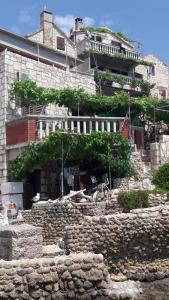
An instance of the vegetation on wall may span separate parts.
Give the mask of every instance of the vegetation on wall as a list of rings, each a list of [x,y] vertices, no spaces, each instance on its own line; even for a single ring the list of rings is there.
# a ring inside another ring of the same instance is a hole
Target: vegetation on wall
[[[119,32],[114,32],[111,30],[105,27],[94,27],[88,26],[90,27],[83,27],[82,30],[92,32],[107,33],[111,34],[112,36],[116,36],[116,37],[124,40],[130,43],[133,41],[124,34],[125,33]]]
[[[34,81],[30,80],[24,81],[16,81],[12,84],[10,92],[11,100],[20,99],[21,106],[38,105],[47,105],[52,103],[56,104],[60,106],[65,106],[71,109],[77,109],[78,104],[81,111],[89,112],[90,114],[101,113],[107,114],[110,116],[118,117],[122,116],[122,117],[126,116],[129,106],[129,102],[131,109],[131,116],[134,120],[134,118],[140,116],[140,114],[145,115],[147,120],[153,121],[154,115],[154,107],[159,108],[164,105],[169,105],[169,100],[165,100],[159,101],[158,99],[150,97],[133,97],[129,98],[127,94],[123,92],[119,92],[112,96],[104,96],[96,94],[92,95],[88,94],[82,89],[75,89],[67,88],[60,90],[55,89],[51,88],[46,88],[38,86]],[[169,119],[169,112],[156,111],[156,122],[162,120],[167,123]]]
[[[149,192],[140,190],[140,191],[121,192],[118,195],[118,200],[120,204],[123,209],[123,212],[126,213],[130,212],[130,210],[140,208],[146,208],[149,206],[148,201],[148,193]]]
[[[167,164],[162,165],[154,175],[153,178],[153,182],[157,188],[162,189],[164,191],[169,191],[169,163],[165,163]]]
[[[154,63],[146,61],[142,59],[132,58],[127,56],[123,53],[117,53],[113,54],[102,51],[102,52],[98,50],[94,49],[91,49],[87,51],[92,55],[92,54],[95,55],[107,58],[110,58],[115,60],[120,59],[122,62],[122,60],[127,62],[132,65],[132,63],[135,67],[136,66],[140,65],[151,66],[149,67],[154,66]]]
[[[95,161],[99,164],[104,167],[110,167],[113,173],[121,177],[130,176],[132,173],[132,168],[130,164],[129,156],[129,146],[128,142],[120,133],[94,132],[89,135],[72,135],[62,131],[58,130],[51,134],[41,142],[31,144],[21,155],[19,155],[16,159],[10,163],[8,172],[9,180],[16,181],[25,179],[26,173],[36,166],[43,166],[50,160],[57,160],[57,161],[61,159],[61,140],[63,141],[64,149],[64,161],[73,160],[77,160],[81,161],[85,166],[85,161],[89,162]]]
[[[121,85],[122,89],[125,84],[128,84],[134,89],[136,88],[140,88],[142,93],[144,96],[149,95],[151,90],[155,85],[156,84],[151,84],[148,82],[140,79],[134,78],[129,78],[130,80],[129,84],[128,81],[127,75],[126,77],[119,75],[111,74],[113,73],[108,70],[104,71],[100,71],[96,70],[95,73],[95,77],[96,81],[102,80],[100,81],[104,84],[112,84],[112,82],[115,82]]]

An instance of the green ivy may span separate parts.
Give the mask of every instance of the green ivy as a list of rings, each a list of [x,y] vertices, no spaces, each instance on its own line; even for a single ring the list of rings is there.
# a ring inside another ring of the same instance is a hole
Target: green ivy
[[[116,60],[118,59],[122,61],[122,60],[127,62],[131,64],[132,65],[136,66],[141,65],[150,66],[154,66],[154,63],[146,61],[142,59],[131,58],[126,56],[125,54],[121,53],[115,54],[111,54],[106,52],[102,52],[98,50],[94,49],[88,49],[90,50],[86,51],[87,52],[91,54],[91,55],[95,55],[107,58],[112,58],[110,59]]]
[[[107,28],[103,27],[94,27],[88,26],[90,27],[84,27],[80,30],[92,32],[107,33],[111,34],[112,36],[116,36],[116,37],[124,40],[130,43],[133,41],[121,32],[114,32]]]
[[[110,166],[111,170],[120,177],[130,176],[132,173],[132,168],[130,164],[129,156],[129,145],[127,140],[123,138],[120,133],[94,132],[89,135],[71,135],[65,132],[59,130],[53,133],[52,133],[45,139],[42,142],[34,143],[27,148],[24,152],[13,161],[9,164],[9,168],[8,172],[9,180],[15,181],[22,180],[26,177],[26,173],[36,166],[43,166],[50,160],[55,160],[57,161],[61,159],[61,140],[63,140],[64,148],[64,160],[76,160],[83,161],[83,166],[85,163],[85,161],[94,161],[98,162],[101,166],[106,167]]]
[[[154,114],[153,111],[154,107],[160,108],[160,106],[169,105],[169,99],[160,101],[158,99],[150,97],[133,97],[129,98],[127,94],[123,92],[118,92],[111,96],[104,96],[96,94],[92,95],[88,94],[82,89],[75,89],[67,88],[60,90],[49,88],[39,87],[34,81],[30,80],[24,81],[17,81],[13,82],[10,91],[10,96],[12,100],[19,98],[22,106],[37,105],[48,105],[49,103],[53,103],[58,105],[67,107],[70,109],[77,109],[77,103],[81,111],[83,111],[95,114],[109,114],[109,116],[120,117],[125,117],[128,111],[129,103],[130,102],[131,109],[131,117],[133,118],[137,117],[141,114],[145,114],[148,120],[153,121]],[[156,111],[156,121],[160,121],[162,120],[167,123],[169,119],[169,112]]]
[[[105,72],[96,70],[95,73],[95,77],[96,81],[99,81],[101,79],[103,83],[110,84],[113,82],[119,83],[121,86],[122,87],[126,84],[128,83],[127,78],[124,78],[126,77],[120,75],[116,75],[112,74],[113,73],[108,70],[104,71]],[[142,93],[144,96],[149,95],[151,90],[155,85],[156,84],[150,84],[149,82],[139,79],[135,78],[131,78],[131,84],[130,84],[132,88],[136,88],[138,87],[140,88]]]

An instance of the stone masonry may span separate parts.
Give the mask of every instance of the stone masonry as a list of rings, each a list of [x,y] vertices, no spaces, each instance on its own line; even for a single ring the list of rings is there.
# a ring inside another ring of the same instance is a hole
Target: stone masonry
[[[37,227],[32,226],[28,224],[23,224],[21,225],[15,225],[1,226],[0,229],[0,259],[7,260],[26,258],[29,258],[42,257],[42,229]]]
[[[89,220],[81,225],[67,226],[64,240],[67,253],[77,252],[87,252],[102,253],[110,272],[115,274],[122,273],[130,279],[134,279],[141,280],[140,273],[144,273],[144,281],[146,272],[149,273],[158,272],[163,260],[168,259],[169,239],[169,205],[163,205],[152,208],[132,210],[130,214],[122,214],[103,216],[85,217]],[[159,266],[158,270],[150,271],[155,265]],[[140,271],[142,267],[142,272]]]
[[[62,300],[73,299],[82,299],[86,300],[93,299],[108,299],[106,296],[108,284],[107,279],[108,272],[106,267],[103,262],[103,255],[87,254],[82,253],[77,255],[64,256],[52,258],[42,258],[34,260],[30,260],[26,259],[18,261],[14,260],[11,262],[0,261],[0,280],[1,284],[0,289],[0,299],[6,299],[10,300],[15,299],[30,299],[28,300],[37,299],[45,300],[52,299]]]
[[[15,119],[21,113],[20,109],[16,105],[16,103],[10,101],[9,90],[12,82],[17,79],[17,73],[20,72],[25,74],[31,79],[37,82],[37,84],[45,87],[49,87],[61,89],[66,87],[75,88],[84,88],[87,92],[91,93],[95,93],[95,85],[94,78],[89,75],[85,75],[74,72],[65,71],[53,66],[48,65],[44,63],[36,61],[18,54],[6,50],[0,53],[0,183],[5,182],[7,178],[7,159],[5,147],[6,143],[5,122]],[[67,109],[62,107],[59,108],[51,104],[47,109],[46,113],[53,115],[63,115],[67,114]]]

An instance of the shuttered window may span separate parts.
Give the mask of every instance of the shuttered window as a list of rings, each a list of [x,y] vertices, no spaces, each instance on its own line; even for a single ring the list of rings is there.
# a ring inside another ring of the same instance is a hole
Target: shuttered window
[[[65,39],[61,37],[57,37],[57,48],[58,50],[62,50],[65,51]]]

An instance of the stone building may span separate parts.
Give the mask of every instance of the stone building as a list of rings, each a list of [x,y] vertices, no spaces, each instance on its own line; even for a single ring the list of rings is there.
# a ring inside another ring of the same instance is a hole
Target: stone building
[[[40,29],[34,32],[27,35],[26,37],[31,40],[40,44],[42,44],[50,48],[66,55],[72,56],[72,57],[76,58],[77,54],[76,53],[75,45],[65,34],[54,22],[54,20],[53,13],[45,10],[41,13],[40,18]]]
[[[77,18],[75,21],[75,31],[72,30],[70,37],[77,46],[77,53],[80,58],[83,58],[92,70],[96,70],[100,72],[100,79],[104,77],[104,73],[108,70],[112,75],[112,80],[101,80],[96,82],[101,85],[101,89],[102,93],[108,95],[113,93],[114,91],[123,90],[127,92],[132,96],[141,96],[144,94],[149,94],[149,90],[145,90],[146,82],[155,86],[150,90],[151,95],[160,99],[164,99],[168,98],[169,82],[169,77],[168,66],[153,55],[148,55],[144,57],[142,51],[140,43],[135,41],[133,42],[121,33],[112,31],[112,30],[104,27],[102,28],[83,27],[83,19]],[[142,62],[146,62],[146,65]]]
[[[149,69],[149,61],[143,58],[139,43],[132,42],[130,39],[121,33],[112,31],[112,30],[105,27],[101,28],[83,27],[83,20],[78,17],[75,21],[75,31],[72,30],[70,37],[77,47],[77,51],[78,57],[84,60],[89,67],[95,74],[95,78],[98,89],[100,91],[105,95],[112,95],[114,92],[122,90],[126,92],[131,96],[140,96],[149,94],[149,90],[145,90],[145,87],[148,83],[147,78],[143,78],[143,74],[139,70],[138,65],[141,66],[145,63]]]
[[[141,54],[133,50],[133,45],[128,39],[108,31],[105,32],[95,31],[88,32],[88,30],[82,28],[82,20],[78,18],[75,21],[75,29],[69,38],[53,23],[53,14],[45,10],[40,14],[40,29],[24,37],[17,35],[6,30],[0,29],[0,183],[7,182],[7,169],[8,163],[16,158],[31,142],[42,139],[57,128],[63,128],[85,134],[94,131],[116,131],[124,129],[123,135],[128,138],[128,126],[124,125],[125,116],[120,118],[95,117],[74,115],[65,107],[59,107],[52,105],[48,105],[45,109],[42,107],[31,107],[28,111],[21,108],[19,103],[15,103],[11,101],[9,94],[11,83],[17,80],[31,79],[41,86],[61,89],[66,87],[75,88],[83,88],[87,93],[95,94],[98,83],[92,72],[96,67],[99,72],[103,72],[108,69],[116,79],[107,85],[103,81],[101,88],[105,95],[112,94],[113,91],[124,90],[130,93],[130,95],[142,95],[142,90],[138,87],[132,88],[132,82],[133,78],[142,81],[143,79],[147,80],[144,66],[140,66],[136,67],[135,61],[142,63],[142,58]],[[163,64],[157,70],[158,86],[168,85],[165,77],[168,74],[163,71]],[[41,191],[45,193],[47,189],[46,180],[47,177],[53,178],[52,167],[50,175],[42,170]],[[158,72],[163,72],[164,76],[161,83],[158,76]],[[104,56],[100,56],[101,52],[109,54],[109,60]],[[88,55],[88,50],[92,50],[94,54]],[[119,75],[123,82],[123,84],[117,79]],[[38,172],[35,177],[40,176]]]
[[[120,127],[125,129],[124,135],[128,135],[127,128],[123,126],[124,118],[111,118],[84,116],[73,116],[71,111],[64,107],[59,107],[55,105],[49,105],[45,108],[40,106],[36,107],[29,107],[29,110],[20,106],[19,101],[13,102],[10,97],[10,88],[12,83],[17,80],[21,80],[30,79],[34,81],[40,86],[51,88],[61,89],[68,87],[77,89],[82,88],[88,93],[93,94],[97,91],[93,75],[89,72],[84,72],[80,66],[83,64],[83,60],[76,57],[75,45],[53,22],[53,17],[51,12],[43,11],[40,17],[40,22],[41,26],[39,30],[25,37],[12,33],[6,30],[0,29],[0,183],[8,181],[7,174],[8,164],[24,151],[27,146],[33,141],[40,140],[51,132],[59,128],[69,129],[79,133],[82,127],[83,133],[89,133],[93,130],[110,131],[116,132]],[[32,170],[33,173],[31,179],[33,182],[37,182],[38,186],[34,191],[47,192],[48,186],[52,189],[56,176],[55,171],[51,165],[49,170]],[[29,190],[27,193],[30,198]],[[50,184],[46,182],[50,180]]]
[[[20,118],[22,114],[21,109],[16,103],[11,102],[9,92],[12,81],[19,80],[31,79],[37,82],[37,84],[46,87],[51,87],[60,89],[65,87],[78,88],[82,88],[90,93],[95,93],[95,84],[93,76],[89,74],[83,74],[78,72],[73,69],[75,62],[75,48],[71,40],[68,39],[63,32],[58,29],[52,22],[52,14],[44,10],[41,15],[41,29],[37,32],[30,35],[26,38],[2,29],[0,29],[0,183],[1,183],[7,180],[7,162],[15,158],[29,143],[29,139],[27,140],[23,137],[25,133],[21,132],[23,127],[19,126],[18,131],[14,130],[13,141],[7,146],[7,142],[6,129],[5,124],[10,121]],[[48,106],[44,114],[60,116],[67,115],[67,109]],[[63,50],[58,49],[61,45],[65,47]],[[82,63],[78,59],[76,63]],[[49,35],[52,31],[53,37]],[[57,40],[57,45],[53,42]],[[49,40],[46,38],[50,36]]]
[[[150,83],[155,85],[151,91],[151,95],[158,98],[159,99],[168,99],[169,95],[169,75],[168,66],[159,59],[153,55],[147,55],[144,59],[154,64],[151,68],[150,68],[143,66],[139,66],[137,67],[137,71],[142,74],[144,80],[146,80]]]

